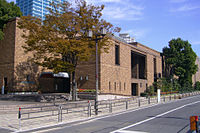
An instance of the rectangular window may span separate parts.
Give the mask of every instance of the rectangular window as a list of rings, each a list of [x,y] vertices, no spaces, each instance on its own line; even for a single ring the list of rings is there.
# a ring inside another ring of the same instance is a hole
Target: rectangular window
[[[4,87],[7,87],[8,82],[6,81],[8,81],[6,76],[5,78],[4,76]]]
[[[119,89],[121,92],[121,81],[119,84]]]
[[[115,90],[116,92],[116,81],[114,84]]]
[[[126,90],[126,83],[124,83],[124,90]]]
[[[157,69],[156,62],[156,58],[153,59],[154,65],[154,73],[157,73]]]
[[[120,65],[120,54],[119,45],[115,45],[115,63],[116,65]]]
[[[109,82],[109,91],[111,91],[111,82]]]

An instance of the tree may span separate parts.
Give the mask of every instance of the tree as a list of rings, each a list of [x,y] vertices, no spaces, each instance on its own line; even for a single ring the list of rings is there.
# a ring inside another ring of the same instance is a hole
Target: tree
[[[2,40],[4,36],[3,30],[6,26],[7,23],[11,18],[20,17],[22,14],[19,7],[13,2],[8,3],[6,0],[0,0],[0,40]]]
[[[23,29],[24,33],[23,37],[26,41],[26,45],[24,46],[25,52],[33,52],[34,56],[33,58],[34,62],[46,68],[51,69],[55,72],[67,72],[71,73],[72,80],[73,84],[72,93],[74,99],[75,81],[75,76],[77,64],[81,61],[88,61],[95,52],[95,42],[90,40],[95,39],[95,34],[92,38],[88,38],[87,34],[90,29],[97,35],[101,28],[105,28],[109,33],[98,43],[100,51],[98,52],[105,51],[110,47],[109,39],[109,35],[119,31],[119,28],[114,28],[113,25],[101,19],[102,13],[101,13],[104,8],[104,5],[99,6],[89,5],[83,0],[77,0],[73,6],[70,2],[65,2],[62,4],[57,4],[52,3],[53,9],[49,9],[50,14],[46,16],[45,20],[43,22],[38,18],[30,16],[22,17],[19,22],[19,28]]]
[[[163,54],[165,58],[165,62],[167,69],[169,72],[168,76],[174,77],[174,75],[178,77],[178,81],[182,88],[183,87],[187,87],[191,85],[192,85],[192,75],[196,73],[197,69],[197,65],[195,65],[196,58],[197,56],[193,50],[192,51],[191,45],[188,41],[184,41],[180,38],[176,38],[178,39],[173,39],[170,41],[169,42],[169,47],[164,47],[163,50]]]

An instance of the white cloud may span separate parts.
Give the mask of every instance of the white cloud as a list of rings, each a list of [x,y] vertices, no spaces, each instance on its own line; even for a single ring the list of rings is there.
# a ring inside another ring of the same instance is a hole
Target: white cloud
[[[143,14],[141,10],[139,8],[139,10],[134,8],[126,7],[106,7],[104,11],[103,12],[103,13],[107,19],[113,19],[128,20],[138,20],[142,19]]]
[[[116,23],[116,20],[141,20],[143,17],[143,12],[144,8],[142,4],[140,3],[144,0],[137,1],[139,0],[88,0],[86,1],[90,4],[94,4],[97,5],[103,4],[105,5],[105,9],[103,11],[103,17],[110,21],[114,20]]]
[[[197,6],[187,5],[186,4],[178,8],[171,9],[170,12],[182,12],[195,10],[200,8],[200,6]]]

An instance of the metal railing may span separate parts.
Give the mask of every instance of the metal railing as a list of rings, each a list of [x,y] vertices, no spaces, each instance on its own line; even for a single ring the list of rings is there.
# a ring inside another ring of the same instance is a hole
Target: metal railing
[[[79,117],[79,116],[87,118],[87,117],[91,117],[95,116],[95,105],[94,101],[87,101],[89,102],[74,103],[70,103],[66,104],[41,106],[31,107],[25,107],[21,108],[21,111],[19,111],[20,115],[20,123],[21,125],[21,121],[25,121],[30,120],[43,118],[50,117],[54,117],[54,119],[58,122],[62,122],[64,119],[66,122],[66,118],[69,119],[69,115],[75,116]],[[115,112],[125,111],[126,110],[138,108],[143,106],[147,106],[151,104],[155,104],[159,103],[157,97],[145,97],[147,98],[141,97],[143,98],[140,97],[136,98],[129,98],[117,100],[110,100],[100,101],[96,104],[98,104],[98,114],[100,115],[107,114]],[[173,95],[169,95],[161,96],[160,103],[162,103],[174,100],[179,99],[190,96],[199,95],[200,93],[200,92],[193,92],[191,93],[177,94]]]

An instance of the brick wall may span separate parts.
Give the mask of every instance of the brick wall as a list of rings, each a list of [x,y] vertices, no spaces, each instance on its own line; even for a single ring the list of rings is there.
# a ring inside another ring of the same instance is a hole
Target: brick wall
[[[192,76],[193,84],[195,84],[195,82],[199,81],[200,83],[200,59],[199,56],[196,60],[196,64],[198,65],[198,69],[195,75]]]
[[[15,38],[16,22],[14,21],[10,21],[12,22],[9,22],[4,30],[4,39],[0,41],[0,89],[3,86],[4,78],[7,78],[8,87],[10,88],[12,86],[13,82],[12,83],[14,76],[14,59],[15,53],[14,55],[15,47]]]
[[[111,41],[113,45],[109,48],[108,54],[104,52],[100,54],[99,59],[99,85],[101,93],[108,93],[124,95],[132,95],[132,83],[136,83],[138,87],[137,91],[138,95],[146,90],[146,86],[151,85],[154,81],[154,65],[153,61],[156,57],[156,63],[157,73],[162,73],[162,62],[161,58],[160,53],[141,44],[140,43],[128,44],[115,38],[112,38]],[[8,27],[5,31],[6,36],[4,40],[0,42],[1,51],[0,54],[1,63],[0,66],[0,85],[2,87],[3,77],[8,77],[9,84],[11,81],[15,81],[11,83],[15,90],[24,91],[37,91],[37,83],[39,74],[43,71],[42,68],[28,61],[28,59],[32,57],[32,53],[24,53],[23,45],[25,45],[25,40],[21,36],[23,31],[16,27],[17,22],[14,20],[8,23]],[[96,85],[95,74],[96,70],[95,55],[90,60],[86,62],[82,62],[77,66],[76,77],[77,84],[79,89],[95,89]],[[131,51],[144,55],[146,58],[146,67],[145,71],[146,75],[146,79],[135,79],[131,77]],[[118,45],[120,50],[119,49],[120,64],[115,64],[115,45]],[[34,85],[27,84],[23,81],[27,81],[28,76],[32,82],[33,80]],[[48,69],[44,71],[49,71]]]

